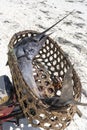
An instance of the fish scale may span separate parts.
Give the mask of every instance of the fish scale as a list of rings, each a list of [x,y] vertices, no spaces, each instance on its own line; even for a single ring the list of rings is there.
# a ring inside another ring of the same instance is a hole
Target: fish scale
[[[40,98],[42,97],[39,92],[37,86],[35,82],[35,80],[33,76],[33,71],[32,62],[34,58],[39,52],[41,48],[42,48],[45,43],[47,38],[50,34],[46,35],[47,32],[59,23],[64,19],[69,16],[69,15],[73,13],[73,11],[69,13],[61,19],[59,20],[54,24],[50,27],[44,31],[38,34],[35,35],[37,36],[32,36],[29,38],[25,38],[23,39],[14,46],[14,51],[16,55],[18,62],[18,63],[20,70],[22,73],[24,79],[31,89],[33,93],[33,91],[34,91],[37,97]],[[26,59],[25,63],[24,60],[24,59]],[[22,64],[24,65],[21,65]]]

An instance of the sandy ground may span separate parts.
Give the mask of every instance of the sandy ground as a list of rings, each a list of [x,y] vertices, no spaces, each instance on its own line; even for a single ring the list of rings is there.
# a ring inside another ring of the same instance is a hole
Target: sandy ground
[[[10,77],[11,77],[9,69],[6,65],[7,60],[8,44],[13,34],[19,31],[30,29],[38,31],[42,31],[54,23],[60,18],[61,18],[66,15],[65,14],[74,9],[75,9],[74,13],[68,17],[62,22],[50,31],[54,32],[51,36],[54,40],[58,42],[61,47],[66,53],[69,58],[74,65],[74,67],[80,78],[82,85],[83,91],[85,92],[85,96],[82,92],[82,102],[87,102],[87,0],[0,0],[0,75],[6,74]],[[83,115],[82,118],[78,117],[79,116],[75,114],[75,115],[70,125],[65,129],[68,130],[87,130],[87,107],[79,107]],[[30,129],[34,130],[34,128],[28,126],[26,120],[21,120],[20,124],[22,124],[18,127],[13,125],[13,124],[7,123],[3,124],[4,130],[25,130]]]

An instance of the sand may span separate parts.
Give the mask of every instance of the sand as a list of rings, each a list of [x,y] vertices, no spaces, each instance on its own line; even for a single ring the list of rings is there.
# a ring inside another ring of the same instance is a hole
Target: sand
[[[66,53],[70,60],[74,65],[74,67],[80,78],[82,85],[82,89],[83,89],[81,101],[83,102],[87,102],[87,0],[0,0],[0,75],[4,75],[4,74],[8,75],[11,79],[9,68],[6,64],[8,59],[7,55],[8,49],[8,44],[13,34],[19,31],[30,29],[35,30],[40,32],[42,31],[54,23],[60,18],[61,18],[70,11],[74,10],[75,9],[74,13],[68,17],[58,25],[51,30],[51,32],[54,32],[51,36],[54,40],[58,42],[58,43],[61,47]],[[75,115],[70,125],[65,129],[68,130],[87,130],[87,107],[80,107],[78,106],[82,113],[83,114],[81,118],[76,114]],[[4,123],[3,127],[4,129],[5,130],[27,130],[31,129],[34,130],[34,128],[28,126],[26,120],[21,120],[20,123],[21,125],[18,127],[13,124],[9,123]]]

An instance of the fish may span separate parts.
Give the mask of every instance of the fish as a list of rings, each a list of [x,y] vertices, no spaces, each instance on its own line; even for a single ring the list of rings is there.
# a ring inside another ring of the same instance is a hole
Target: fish
[[[33,74],[33,66],[32,64],[33,60],[45,43],[47,38],[50,34],[45,35],[47,34],[46,33],[60,22],[71,14],[73,13],[73,11],[69,13],[64,17],[58,21],[50,27],[44,31],[40,33],[36,34],[36,36],[26,37],[21,40],[16,44],[14,46],[14,52],[17,58],[19,68],[22,73],[23,77],[25,81],[29,86],[33,93],[34,91],[35,95],[39,98],[42,98],[42,96],[39,91],[35,82],[35,80]]]
[[[33,93],[35,93],[35,94],[39,99],[41,96],[41,95],[35,82],[35,80],[33,74],[33,67],[32,63],[34,58],[38,53],[40,49],[41,49],[43,44],[45,44],[45,42],[47,38],[47,36],[44,36],[44,38],[41,38],[43,39],[38,42],[38,43],[33,41],[32,39],[31,42],[27,41],[27,43],[23,45],[21,45],[15,48],[14,49],[15,55],[16,53],[19,68],[25,81],[30,88]]]
[[[62,86],[61,95],[59,96],[54,96],[50,98],[46,97],[48,98],[43,98],[41,99],[42,101],[43,102],[49,106],[49,109],[51,109],[55,110],[59,108],[64,107],[70,104],[75,105],[87,106],[87,103],[82,103],[75,100],[73,94],[73,88],[72,75],[73,77],[72,71],[73,69],[72,64],[69,69],[67,71],[64,77]]]

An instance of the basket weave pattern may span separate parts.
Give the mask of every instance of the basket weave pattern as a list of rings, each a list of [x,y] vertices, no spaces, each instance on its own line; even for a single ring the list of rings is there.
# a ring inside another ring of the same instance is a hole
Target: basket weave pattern
[[[62,110],[50,111],[48,110],[46,105],[45,105],[40,101],[37,98],[31,91],[29,87],[25,82],[19,69],[16,57],[13,51],[13,49],[14,45],[18,43],[18,41],[19,41],[25,37],[29,37],[34,35],[38,32],[30,30],[26,30],[18,33],[13,36],[9,44],[8,61],[12,76],[16,92],[18,99],[19,102],[25,115],[28,119],[31,124],[36,127],[41,127],[47,130],[48,129],[62,130],[65,129],[70,122],[73,117],[73,116],[76,111],[76,106],[72,105],[70,105],[67,107],[60,109]],[[60,89],[61,86],[57,86],[57,88],[55,87],[54,82],[55,79],[59,77],[62,80],[67,70],[71,64],[70,62],[65,55],[65,54],[62,49],[58,46],[58,44],[48,37],[45,44],[33,61],[34,74],[35,80],[37,84],[39,91],[43,94],[41,95],[51,97],[55,95],[57,90]],[[72,79],[74,84],[73,89],[74,87],[74,98],[77,100],[81,99],[80,98],[81,90],[81,86],[79,78],[74,69],[73,70],[73,77]],[[54,80],[51,77],[55,77]],[[48,124],[45,123],[47,122]]]

